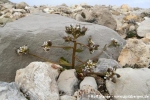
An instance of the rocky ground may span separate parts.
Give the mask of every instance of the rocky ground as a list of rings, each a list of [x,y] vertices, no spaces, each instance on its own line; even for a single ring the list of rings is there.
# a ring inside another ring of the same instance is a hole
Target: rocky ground
[[[23,2],[16,4],[5,0],[1,0],[0,3],[0,82],[0,100],[129,100],[150,100],[150,71],[149,67],[150,59],[150,9],[136,8],[129,7],[128,5],[124,4],[120,6],[114,6],[96,5],[94,6],[83,4],[68,6],[64,4],[57,6],[48,6],[44,5],[38,6],[29,6],[27,3]],[[86,50],[82,53],[78,53],[77,56],[84,61],[93,57],[102,51],[95,68],[93,70],[94,73],[109,73],[105,76],[95,75],[96,74],[87,75],[81,79],[78,76],[82,74],[77,73],[75,69],[70,69],[59,72],[62,66],[52,63],[48,63],[38,58],[33,57],[33,54],[37,54],[41,57],[49,59],[54,62],[58,62],[60,57],[63,56],[71,62],[71,56],[72,52],[59,49],[53,49],[46,53],[40,48],[44,41],[53,40],[55,45],[64,45],[69,46],[70,44],[65,42],[62,37],[66,36],[65,30],[65,26],[69,26],[71,24],[75,25],[79,24],[88,28],[86,35],[77,40],[82,43],[86,44],[89,36],[92,36],[92,40],[100,46],[98,50],[94,52],[94,55],[89,54]],[[15,50],[19,47],[26,44],[29,46],[31,55],[18,56]],[[113,46],[108,46],[112,43],[118,43]],[[104,45],[107,45],[107,49],[103,50]],[[114,70],[108,71],[108,67]],[[114,65],[118,69],[113,69]],[[112,74],[117,73],[115,77]],[[119,74],[120,78],[117,78]]]

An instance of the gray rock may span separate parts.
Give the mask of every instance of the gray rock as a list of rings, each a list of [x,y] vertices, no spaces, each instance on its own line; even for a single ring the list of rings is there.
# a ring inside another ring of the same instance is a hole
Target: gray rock
[[[51,14],[38,13],[40,14],[33,14],[18,20],[17,21],[6,24],[7,25],[2,28],[0,28],[0,59],[0,80],[5,81],[13,81],[15,76],[16,70],[23,68],[29,64],[30,62],[37,61],[41,61],[41,59],[35,57],[30,55],[26,55],[18,56],[15,51],[17,48],[26,44],[27,44],[30,50],[30,53],[36,54],[42,57],[50,60],[54,62],[59,62],[59,58],[62,57],[66,58],[70,63],[71,61],[71,56],[72,52],[71,50],[67,51],[59,48],[51,48],[49,52],[45,52],[41,46],[43,45],[44,41],[51,40],[53,43],[53,45],[72,45],[71,43],[67,43],[61,38],[65,36],[66,36],[65,30],[65,26],[69,26],[71,24],[75,24],[73,25],[79,24],[88,28],[88,31],[87,31],[85,36],[78,38],[79,42],[86,44],[90,35],[91,35],[93,40],[95,43],[100,45],[99,50],[95,51],[92,55],[88,52],[90,51],[86,49],[81,53],[77,53],[77,55],[81,60],[85,61],[90,58],[95,56],[100,53],[105,45],[110,43],[112,38],[114,38],[118,40],[120,44],[121,45],[117,48],[113,47],[109,47],[106,52],[101,55],[100,57],[104,58],[108,58],[117,59],[125,43],[125,40],[120,37],[115,31],[104,26],[92,24],[90,23],[80,22],[63,16]]]
[[[116,99],[114,100],[139,100],[137,99],[142,100],[149,100],[150,98],[150,69],[146,68],[137,69],[127,68],[119,68],[121,69],[117,69],[116,72],[117,73],[121,76],[120,78],[116,78],[116,83],[114,83],[108,80],[107,82],[106,80],[106,85],[107,89],[110,94],[110,95],[119,96],[121,97],[116,97]],[[133,97],[134,95],[135,97],[135,98]]]
[[[71,95],[69,96],[73,95],[75,89],[73,88],[78,85],[78,80],[76,76],[76,72],[75,69],[70,69],[72,70],[66,70],[61,73],[57,81],[59,91],[63,92],[67,95]]]
[[[96,24],[103,25],[108,27],[114,30],[115,30],[117,26],[117,22],[116,21],[113,17],[109,10],[107,8],[103,8],[99,6],[95,6],[94,8],[93,6],[93,15],[96,20]]]
[[[16,4],[16,9],[25,9],[26,6],[28,6],[28,4],[24,2],[19,2],[21,3]]]
[[[15,82],[9,83],[4,82],[0,82],[0,100],[27,100],[24,96],[20,91]]]
[[[81,14],[75,14],[75,16],[74,16],[77,21],[85,22],[85,20]]]
[[[25,68],[17,70],[15,80],[16,83],[25,95],[26,94],[30,99],[31,100],[59,100],[59,96],[58,87],[56,81],[56,79],[58,76],[59,75],[58,68],[61,68],[61,66],[55,64],[42,62],[32,62]]]
[[[94,89],[97,89],[97,85],[96,80],[92,77],[85,77],[81,83],[80,84],[80,89],[82,89],[85,85],[89,85],[90,86]]]
[[[137,34],[142,37],[143,37],[148,33],[150,33],[150,27],[149,29],[150,25],[150,18],[148,18],[142,22],[141,23],[137,29]]]
[[[112,59],[100,58],[99,59],[97,63],[97,66],[94,70],[94,72],[106,72],[108,68],[113,68],[114,66],[118,68],[120,68],[121,67],[118,62]]]

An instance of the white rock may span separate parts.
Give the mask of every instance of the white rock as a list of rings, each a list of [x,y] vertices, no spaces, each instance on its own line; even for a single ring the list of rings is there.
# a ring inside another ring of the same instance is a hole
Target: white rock
[[[56,68],[61,68],[59,67],[61,66],[50,63],[40,62],[31,62],[26,68],[18,70],[17,71],[15,79],[15,81],[21,90],[28,95],[29,95],[30,99],[31,100],[59,100],[59,96],[58,87],[56,81],[55,82],[56,76],[57,78],[59,74],[57,69],[53,69]]]
[[[97,85],[96,80],[92,77],[85,77],[84,79],[80,84],[80,89],[84,89],[82,88],[86,85],[90,85],[93,89],[97,89]]]
[[[142,22],[141,23],[137,29],[137,34],[142,37],[143,37],[148,33],[150,33],[150,18],[148,18]]]
[[[150,32],[146,34],[145,38],[150,39]]]
[[[0,100],[27,100],[24,96],[20,91],[15,82],[9,83],[4,82],[0,82]]]
[[[62,96],[60,96],[60,100],[76,100],[76,98],[72,96],[64,95]]]
[[[75,87],[78,83],[78,79],[76,77],[75,72],[76,74],[75,69],[70,69],[72,70],[66,70],[61,73],[57,81],[58,85],[59,91],[63,91],[65,94],[69,95],[73,95],[74,91],[74,85]]]
[[[110,94],[116,96],[137,96],[134,98],[125,98],[127,99],[119,98],[114,99],[117,100],[150,100],[150,76],[149,78],[150,74],[150,69],[146,68],[138,69],[127,68],[123,68],[121,69],[117,69],[116,72],[117,73],[121,75],[121,77],[119,78],[117,78],[117,82],[115,83],[112,82],[108,80],[107,82],[106,80],[106,86]],[[149,98],[138,98],[138,96],[149,96]]]
[[[104,96],[96,89],[95,90],[92,86],[88,85],[85,85],[81,87],[83,88],[79,90],[74,93],[74,96],[77,97],[77,100],[106,100]]]
[[[119,63],[122,67],[123,66],[127,64],[129,65],[133,65],[136,64],[140,66],[138,67],[148,67],[150,62],[150,45],[145,44],[142,40],[136,39],[128,39],[126,44],[122,50],[119,57],[118,58]]]
[[[24,13],[27,12],[23,9],[14,9],[13,7],[12,12],[12,13],[15,12],[20,12]]]
[[[133,25],[132,25],[129,27],[129,31],[133,31],[137,28]]]

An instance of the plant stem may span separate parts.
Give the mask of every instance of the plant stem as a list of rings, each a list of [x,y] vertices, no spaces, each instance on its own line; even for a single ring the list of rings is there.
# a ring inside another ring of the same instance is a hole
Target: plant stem
[[[87,45],[77,42],[77,44],[81,45],[89,49],[89,47]]]
[[[107,49],[107,43],[99,54],[98,52],[98,55],[95,56],[91,58],[91,60],[96,59],[104,52],[102,51],[106,51]],[[80,64],[76,66],[80,66],[86,63],[88,60],[85,61],[81,64]]]
[[[58,63],[50,61],[46,59],[35,54],[31,54],[33,53],[28,52],[29,55],[39,58],[47,62],[53,63],[54,64],[58,64]]]
[[[75,59],[76,59],[83,64],[85,63],[77,57],[75,55]]]
[[[74,35],[74,44],[72,57],[72,69],[74,69],[75,65],[75,61],[76,49],[77,45],[76,38]]]
[[[51,48],[72,48],[73,50],[73,47],[71,46],[51,46]]]

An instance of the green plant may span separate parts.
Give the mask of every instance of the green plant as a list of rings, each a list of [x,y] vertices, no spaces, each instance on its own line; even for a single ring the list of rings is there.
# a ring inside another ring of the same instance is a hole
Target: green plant
[[[83,77],[90,76],[95,78],[98,85],[98,90],[105,96],[109,95],[110,96],[106,87],[105,80],[110,80],[115,83],[116,83],[116,75],[118,79],[120,76],[119,74],[115,73],[116,69],[116,67],[112,68],[108,68],[108,70],[107,71],[102,73],[98,72],[94,72],[94,70],[97,66],[98,59],[101,54],[108,49],[106,48],[111,46],[115,47],[119,47],[120,45],[118,41],[118,40],[113,38],[108,46],[106,44],[103,48],[102,51],[97,54],[96,56],[86,60],[87,61],[83,61],[77,57],[76,53],[80,53],[83,52],[84,48],[83,50],[84,47],[88,49],[90,54],[93,54],[95,50],[98,50],[99,45],[95,44],[93,40],[92,41],[92,36],[89,36],[88,40],[87,41],[87,45],[79,42],[77,40],[79,37],[84,36],[87,30],[87,28],[83,27],[81,29],[80,25],[76,25],[75,27],[71,25],[69,26],[67,26],[65,31],[67,34],[67,36],[63,37],[64,41],[66,42],[70,42],[74,45],[72,46],[54,46],[51,40],[45,41],[42,46],[45,51],[47,52],[48,51],[52,48],[61,48],[67,50],[72,50],[72,63],[69,63],[64,57],[60,57],[59,63],[53,62],[46,59],[42,57],[37,55],[30,52],[29,53],[29,49],[27,45],[22,46],[17,49],[17,53],[20,55],[24,54],[28,54],[46,61],[49,62],[63,66],[63,69],[60,70],[64,70],[65,68],[70,69],[68,68],[76,69],[78,79],[80,79],[81,80],[85,78]],[[76,65],[75,64],[76,60],[82,64]],[[60,91],[60,95],[64,93]],[[54,68],[55,68],[55,66],[51,66]]]
[[[71,68],[75,68],[76,64],[75,66],[75,62],[76,60],[82,63],[83,64],[87,63],[85,62],[84,62],[81,60],[76,56],[76,53],[79,53],[83,51],[83,47],[85,47],[90,50],[89,51],[91,54],[95,51],[93,50],[98,50],[99,45],[95,44],[92,40],[92,39],[91,35],[88,40],[88,44],[86,45],[79,42],[77,40],[79,37],[84,36],[87,30],[87,28],[83,27],[81,29],[80,25],[76,25],[75,27],[72,25],[68,26],[66,26],[66,30],[65,31],[68,35],[62,38],[66,41],[64,42],[72,42],[73,44],[73,46],[53,46],[53,44],[51,40],[45,41],[42,46],[45,51],[49,51],[51,47],[52,48],[62,48],[66,50],[71,49],[72,49],[72,62],[71,64],[63,57],[60,58],[59,63],[56,63],[64,66],[70,66]],[[39,58],[42,58],[38,56],[29,52],[29,49],[27,45],[25,45],[17,49],[17,53],[20,54],[29,54],[35,56]],[[42,59],[44,59],[43,57]]]

